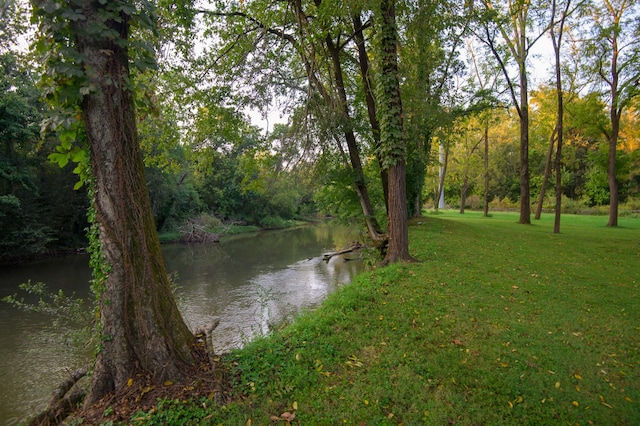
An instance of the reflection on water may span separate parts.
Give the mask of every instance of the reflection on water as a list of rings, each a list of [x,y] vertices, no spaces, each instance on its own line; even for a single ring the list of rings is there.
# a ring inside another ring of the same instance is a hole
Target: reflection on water
[[[220,324],[214,333],[214,348],[220,353],[240,346],[252,337],[268,332],[269,328],[292,316],[301,309],[315,306],[340,283],[347,283],[362,266],[361,262],[334,258],[328,263],[321,260],[324,252],[347,246],[359,237],[353,229],[331,224],[324,224],[281,231],[273,231],[226,239],[215,245],[170,245],[162,247],[168,272],[177,276],[179,306],[190,329],[210,322],[214,318],[220,318]],[[90,349],[80,350],[65,337],[65,330],[53,330],[50,317],[20,311],[0,302],[0,424],[17,424],[20,420],[44,407],[53,388],[63,380],[68,370],[74,370],[87,362]],[[78,296],[87,297],[90,275],[87,256],[72,256],[25,265],[0,268],[0,297],[15,293],[19,283],[29,280],[46,282],[51,290],[63,289],[67,293],[75,292]]]

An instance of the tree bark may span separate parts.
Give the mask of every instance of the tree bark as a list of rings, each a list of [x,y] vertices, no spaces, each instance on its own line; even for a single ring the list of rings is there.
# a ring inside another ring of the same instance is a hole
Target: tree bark
[[[489,204],[488,198],[489,188],[489,140],[488,136],[489,124],[487,118],[484,123],[484,173],[484,203],[483,216],[486,217],[488,216]]]
[[[611,81],[610,85],[611,89],[611,104],[610,108],[611,132],[609,139],[608,154],[608,182],[610,195],[608,227],[617,227],[618,219],[619,190],[616,175],[616,163],[617,143],[619,134],[620,122],[620,112],[618,108],[619,96],[618,90],[619,72],[617,63],[619,54],[618,47],[617,38],[614,31],[612,41]]]
[[[444,199],[444,185],[447,169],[448,162],[449,146],[444,147],[440,143],[440,156],[441,160],[439,177],[438,182],[438,188],[436,196],[436,209],[437,211],[440,207],[445,208]]]
[[[521,58],[520,67],[520,214],[519,223],[524,224],[531,224],[530,180],[529,167],[529,117],[528,94],[528,88],[525,58]],[[525,41],[521,41],[522,49],[525,45]],[[521,37],[524,38],[524,29],[521,33]]]
[[[556,127],[558,136],[555,163],[556,180],[555,189],[555,204],[554,233],[560,233],[560,227],[562,196],[562,172],[561,168],[562,162],[563,129],[564,123],[564,103],[562,85],[562,77],[560,51],[565,21],[569,12],[571,0],[566,0],[565,7],[560,20],[560,24],[557,39],[555,33],[555,25],[553,21],[550,30],[555,55],[555,69],[556,81],[557,103],[557,123]],[[555,20],[557,5],[556,0],[552,1],[552,20]]]
[[[609,141],[608,154],[608,182],[610,195],[608,227],[617,227],[618,223],[619,186],[616,176],[616,162],[617,144],[620,122],[620,117],[616,108],[612,106],[611,109],[611,117],[612,129]]]
[[[86,75],[94,89],[83,98],[81,106],[83,119],[89,144],[91,170],[96,190],[94,203],[104,257],[110,268],[100,298],[101,349],[97,356],[90,386],[85,405],[89,406],[108,393],[123,387],[136,371],[141,370],[149,374],[158,382],[181,379],[181,366],[193,361],[191,346],[193,336],[184,322],[172,295],[153,219],[150,201],[146,186],[137,132],[128,61],[129,57],[127,48],[129,16],[120,11],[119,19],[112,17],[104,23],[103,14],[114,14],[99,2],[82,0],[82,12],[86,19],[75,23],[77,48],[85,59]],[[94,28],[106,25],[120,36],[114,39],[95,35]]]
[[[406,148],[404,140],[402,106],[398,76],[397,47],[398,42],[397,35],[395,12],[395,0],[381,0],[379,26],[381,55],[380,60],[381,67],[380,74],[380,100],[381,149],[384,153],[382,162],[388,167],[389,179],[389,201],[388,230],[389,240],[387,253],[382,263],[387,264],[399,261],[409,261],[414,259],[409,255],[408,240],[408,215],[406,193]]]
[[[460,214],[464,214],[467,195],[468,185],[468,175],[465,173],[463,180],[463,184],[461,188],[461,203],[459,212]]]
[[[409,261],[414,260],[410,255],[408,245],[408,224],[407,219],[408,213],[406,199],[405,170],[405,164],[404,160],[400,160],[393,166],[389,168],[389,214],[388,225],[389,241],[386,255],[382,263],[385,264],[394,263],[400,261]]]

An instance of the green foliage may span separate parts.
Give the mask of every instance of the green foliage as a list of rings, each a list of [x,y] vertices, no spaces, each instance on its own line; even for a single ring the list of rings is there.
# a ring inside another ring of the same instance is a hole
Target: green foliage
[[[345,222],[357,221],[361,217],[362,212],[357,195],[353,187],[354,178],[353,171],[325,155],[321,161],[318,180],[319,186],[313,195],[315,204],[319,213],[331,216]],[[377,161],[364,163],[365,180],[376,218],[379,223],[386,223],[386,212],[382,189],[379,179],[380,173]]]
[[[89,224],[87,231],[87,236],[89,244],[87,250],[90,256],[89,265],[92,269],[92,274],[93,278],[91,282],[91,288],[95,297],[96,309],[97,309],[100,296],[104,292],[106,280],[112,267],[106,262],[105,257],[100,241],[100,229],[98,221],[96,217],[96,212],[93,205],[93,201],[95,196],[92,181],[90,187],[90,197],[92,203],[87,212],[87,216]]]
[[[609,203],[610,196],[606,169],[598,166],[593,166],[587,174],[587,182],[585,186],[585,195],[589,198],[591,206],[597,205],[598,206],[605,205]]]
[[[175,400],[163,400],[159,401],[157,407],[148,412],[138,412],[133,415],[132,419],[135,424],[142,424],[150,426],[179,425],[184,425],[207,424],[205,419],[212,413],[216,402],[209,399],[204,398],[197,401],[189,401],[190,403],[185,405],[183,401]]]
[[[16,294],[3,298],[2,301],[20,309],[31,312],[38,312],[53,316],[55,321],[70,321],[79,324],[86,323],[89,316],[85,307],[82,299],[76,298],[72,295],[67,297],[61,289],[56,293],[52,293],[48,291],[46,284],[41,282],[33,283],[30,281],[19,285],[19,289],[28,294],[38,298],[37,303],[25,302],[24,297],[20,297]]]
[[[50,249],[76,247],[82,238],[84,219],[82,208],[87,205],[82,193],[74,194],[71,189],[74,183],[68,178],[69,168],[62,170],[50,167],[46,158],[52,148],[48,141],[40,142],[38,136],[38,123],[41,118],[42,105],[38,100],[38,94],[28,65],[24,59],[12,53],[0,54],[0,151],[0,218],[0,259],[27,257],[41,254]]]
[[[72,330],[65,333],[78,347],[85,347],[92,337],[94,318],[92,312],[85,304],[83,299],[75,297],[74,294],[68,295],[61,290],[54,292],[49,291],[45,283],[41,282],[34,283],[30,280],[25,283],[21,283],[18,288],[26,296],[21,296],[17,293],[5,297],[0,300],[22,311],[46,314],[52,318],[52,327],[57,329]]]
[[[590,206],[608,205],[610,198],[609,194],[608,175],[607,171],[608,163],[608,148],[606,144],[601,144],[597,150],[591,151],[588,155],[591,166],[586,175],[585,194],[590,200]],[[619,150],[616,155],[616,178],[619,183],[619,196],[620,202],[624,202],[627,198],[630,185],[630,173],[631,157],[626,152]]]

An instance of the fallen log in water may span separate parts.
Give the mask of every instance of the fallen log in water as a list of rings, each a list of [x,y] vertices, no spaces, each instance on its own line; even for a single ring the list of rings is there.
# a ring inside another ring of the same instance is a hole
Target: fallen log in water
[[[323,261],[327,262],[328,263],[333,257],[344,254],[356,251],[364,247],[358,242],[353,242],[349,247],[342,250],[330,253],[327,253],[323,255]]]

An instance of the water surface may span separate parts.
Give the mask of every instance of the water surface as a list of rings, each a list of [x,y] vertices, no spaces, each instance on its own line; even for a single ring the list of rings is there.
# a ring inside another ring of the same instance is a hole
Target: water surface
[[[270,327],[290,318],[301,309],[316,306],[338,285],[349,282],[362,266],[361,262],[334,258],[328,263],[322,261],[322,254],[348,245],[359,237],[354,229],[332,224],[323,224],[279,231],[272,231],[224,239],[219,244],[203,245],[187,245],[177,244],[162,246],[168,272],[173,275],[178,286],[176,294],[185,320],[191,329],[219,318],[220,323],[214,334],[214,349],[219,353],[238,347],[257,335],[267,333]],[[20,311],[0,302],[0,424],[14,425],[44,407],[52,390],[63,380],[66,374],[87,363],[92,348],[78,348],[66,335],[68,330],[53,327],[51,317]],[[88,283],[91,277],[86,254],[0,268],[0,297],[15,293],[19,284],[29,279],[44,282],[54,291],[61,289],[85,298],[90,298]]]

